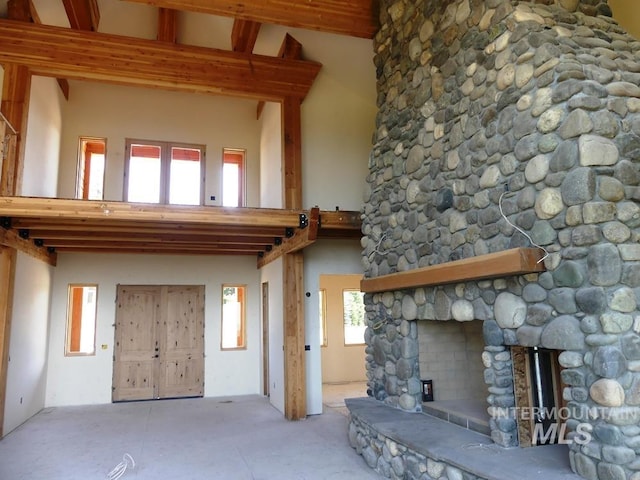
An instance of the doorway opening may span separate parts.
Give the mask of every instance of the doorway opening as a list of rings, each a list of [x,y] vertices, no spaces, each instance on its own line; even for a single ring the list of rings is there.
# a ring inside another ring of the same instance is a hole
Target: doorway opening
[[[346,413],[344,398],[366,397],[365,339],[364,341],[365,321],[363,296],[360,290],[361,275],[356,274],[328,275],[320,275],[319,284],[321,357],[323,404],[325,408],[333,408]]]

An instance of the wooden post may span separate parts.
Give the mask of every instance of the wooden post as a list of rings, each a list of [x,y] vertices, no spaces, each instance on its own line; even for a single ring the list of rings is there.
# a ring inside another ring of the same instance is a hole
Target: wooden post
[[[0,110],[11,124],[18,132],[14,147],[8,153],[2,164],[2,170],[0,182],[0,195],[5,196],[20,195],[23,170],[24,142],[27,122],[31,79],[31,75],[27,67],[10,64],[5,64],[2,97]]]
[[[284,208],[291,209],[302,209],[302,171],[301,167],[302,163],[301,142],[301,102],[300,98],[288,97],[282,101],[282,120],[284,163],[283,168],[283,200]]]
[[[284,327],[284,339],[285,353],[284,357],[285,371],[285,417],[290,420],[298,420],[306,417],[306,375],[304,307],[303,302],[303,287],[304,261],[303,252],[298,252],[285,254],[283,258]]]
[[[0,438],[4,435],[3,430],[8,368],[10,336],[15,273],[15,269],[17,252],[14,248],[0,247]]]
[[[11,64],[5,64],[1,107],[1,111],[18,133],[12,145],[8,149],[2,164],[0,183],[0,194],[10,196],[14,196],[20,194],[23,168],[24,148],[24,134],[26,130],[31,76],[28,68]],[[6,397],[7,377],[9,354],[10,332],[17,252],[14,248],[0,247],[0,439],[3,435],[4,415]]]
[[[283,257],[284,331],[285,417],[290,420],[298,420],[306,417],[306,373],[304,307],[303,301],[304,289],[303,275],[304,271],[304,258],[302,252],[286,253]],[[288,209],[302,209],[301,132],[300,99],[288,97],[282,101],[283,167],[283,206]]]
[[[176,43],[177,39],[177,10],[163,8],[159,8],[158,13],[158,31],[157,38],[158,40],[172,43]]]

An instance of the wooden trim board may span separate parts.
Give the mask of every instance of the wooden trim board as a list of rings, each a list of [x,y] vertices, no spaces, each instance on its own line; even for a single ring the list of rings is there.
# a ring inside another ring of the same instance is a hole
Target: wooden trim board
[[[540,261],[543,257],[543,251],[537,248],[516,248],[503,251],[416,269],[408,271],[395,273],[372,278],[366,278],[361,281],[361,291],[371,293],[398,290],[426,286],[434,286],[467,281],[526,274],[545,271],[544,263]]]

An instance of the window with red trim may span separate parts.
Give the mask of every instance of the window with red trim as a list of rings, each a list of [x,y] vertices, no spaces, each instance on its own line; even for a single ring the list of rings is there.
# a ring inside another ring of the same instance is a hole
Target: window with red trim
[[[92,200],[103,200],[104,180],[106,149],[106,138],[80,137],[77,174],[76,191],[76,198]]]
[[[223,170],[222,175],[223,179],[222,194],[222,205],[229,207],[240,207],[245,205],[245,196],[244,192],[245,176],[245,158],[246,154],[245,150],[225,148],[223,151]]]
[[[202,205],[204,201],[205,145],[197,145],[150,141],[126,140],[126,152],[124,194],[124,200],[130,202],[194,205]]]

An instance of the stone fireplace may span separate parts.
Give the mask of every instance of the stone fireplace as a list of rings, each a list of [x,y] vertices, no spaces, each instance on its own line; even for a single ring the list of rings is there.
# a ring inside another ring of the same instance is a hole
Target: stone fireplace
[[[363,261],[366,281],[522,247],[544,249],[544,271],[458,280],[451,283],[376,291],[365,296],[369,326],[365,336],[369,396],[381,403],[408,412],[420,412],[423,375],[438,375],[437,336],[446,334],[429,330],[435,324],[478,322],[483,338],[475,359],[457,345],[450,358],[470,363],[467,383],[471,382],[471,367],[481,369],[489,437],[503,448],[525,444],[520,413],[524,367],[521,358],[532,358],[530,349],[539,349],[557,360],[558,406],[563,405],[568,439],[578,439],[581,432],[588,432],[588,442],[570,442],[567,451],[573,471],[587,479],[640,479],[640,160],[640,44],[613,22],[607,2],[598,0],[380,0],[381,28],[375,39],[379,110],[363,208]],[[456,389],[455,380],[447,385],[435,380],[435,399]],[[362,434],[352,422],[351,443]],[[459,338],[472,335],[453,324]],[[474,389],[460,395],[477,397]]]

